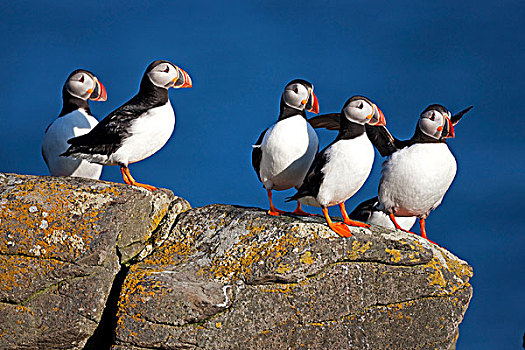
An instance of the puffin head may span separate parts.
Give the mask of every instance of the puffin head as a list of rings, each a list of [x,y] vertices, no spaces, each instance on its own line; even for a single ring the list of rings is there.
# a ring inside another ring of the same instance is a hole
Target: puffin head
[[[421,114],[418,124],[419,129],[425,134],[435,139],[439,140],[447,138],[454,138],[454,129],[453,124],[451,121],[451,113],[443,106],[438,104],[434,104],[427,107]]]
[[[282,95],[282,100],[286,105],[290,107],[301,111],[304,110],[315,113],[319,113],[319,104],[317,98],[313,92],[314,88],[311,83],[301,79],[295,79],[287,84],[284,91]]]
[[[106,89],[94,74],[86,70],[81,69],[77,69],[70,74],[64,85],[64,92],[66,92],[73,96],[83,100],[106,101],[107,97]]]
[[[348,120],[362,125],[367,124],[374,126],[386,126],[386,120],[381,110],[371,101],[367,98],[362,96],[354,96],[347,100],[342,110],[342,115]]]
[[[171,87],[176,88],[192,88],[192,81],[188,73],[183,70],[172,63],[164,60],[156,60],[149,65],[144,75],[143,79],[147,79],[155,86],[167,89]]]

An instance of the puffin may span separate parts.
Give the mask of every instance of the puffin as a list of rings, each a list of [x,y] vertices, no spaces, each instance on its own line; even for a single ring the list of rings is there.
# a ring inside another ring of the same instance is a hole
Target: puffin
[[[291,80],[286,86],[280,100],[280,111],[277,122],[272,125],[261,133],[252,150],[252,165],[259,179],[266,190],[270,205],[268,214],[274,216],[282,215],[284,211],[278,209],[273,205],[272,196],[272,190],[280,191],[300,186],[318,151],[318,136],[312,127],[307,121],[306,111],[315,113],[319,113],[319,104],[316,96],[313,91],[314,87],[310,82],[300,79]],[[298,215],[310,215],[302,210],[300,202],[292,213]]]
[[[433,243],[428,239],[425,225],[425,221],[431,211],[439,206],[453,181],[457,170],[457,164],[454,156],[448,147],[446,141],[450,138],[455,138],[454,126],[473,106],[467,108],[453,116],[447,108],[439,104],[431,104],[421,113],[413,136],[408,140],[401,141],[393,137],[386,128],[370,131],[371,136],[381,154],[388,157],[382,167],[382,174],[378,191],[378,204],[377,208],[387,214],[396,228],[410,232],[399,225],[396,218],[413,216],[419,219],[421,236]]]
[[[376,197],[368,199],[356,206],[356,208],[350,213],[348,215],[350,219],[365,222],[372,225],[376,225],[389,228],[396,228],[389,216],[379,209],[379,201],[377,195]],[[408,231],[412,228],[417,218],[413,216],[408,217],[395,217],[396,221],[403,230]]]
[[[365,125],[376,126],[386,126],[386,120],[381,110],[368,98],[361,96],[353,96],[347,100],[339,114],[340,125],[338,134],[334,141],[318,154],[309,170],[303,183],[298,189],[296,194],[286,200],[297,200],[302,203],[313,206],[320,206],[329,227],[342,237],[351,237],[351,232],[347,225],[361,227],[369,227],[370,225],[353,220],[348,217],[345,207],[345,201],[354,195],[362,186],[368,177],[372,168],[374,157],[374,149],[366,133]],[[328,213],[328,206],[339,205],[344,222],[333,223]],[[315,120],[330,119],[332,114],[317,116]]]
[[[69,139],[67,142],[71,145],[62,155],[86,160],[92,163],[107,165],[119,165],[125,183],[154,191],[156,187],[136,182],[132,176],[128,167],[132,163],[140,161],[152,155],[161,149],[171,137],[175,124],[175,114],[168,95],[168,88],[192,88],[192,81],[188,73],[167,60],[156,60],[149,65],[143,75],[138,93],[128,101],[108,115],[87,134]]]
[[[377,225],[389,228],[396,228],[389,215],[385,214],[380,208],[382,207],[377,196],[367,200],[359,204],[349,215],[350,219],[366,222],[373,225]],[[402,216],[393,217],[402,230],[409,232],[412,227],[415,223],[417,217],[413,216],[404,217]],[[457,124],[463,116],[473,108],[473,106],[471,106],[450,117],[453,127]],[[390,140],[389,142],[397,143],[402,149],[403,145],[402,142],[394,138],[385,137],[385,140]],[[369,134],[374,134],[374,129],[369,129]]]
[[[62,89],[62,109],[58,116],[46,129],[42,142],[42,155],[51,175],[56,176],[69,176],[99,179],[102,171],[102,165],[89,163],[90,162],[69,157],[61,157],[60,154],[67,150],[69,146],[67,140],[74,137],[86,134],[96,126],[98,121],[91,113],[88,100],[99,101],[107,101],[107,95],[105,87],[92,72],[82,69],[77,69],[69,75]]]

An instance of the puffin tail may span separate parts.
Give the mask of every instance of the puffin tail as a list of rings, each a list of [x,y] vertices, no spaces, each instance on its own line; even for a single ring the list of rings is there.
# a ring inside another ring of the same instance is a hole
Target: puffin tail
[[[289,202],[293,201],[298,200],[303,197],[304,197],[304,194],[299,191],[297,193],[292,196],[288,197],[285,198],[285,202]]]

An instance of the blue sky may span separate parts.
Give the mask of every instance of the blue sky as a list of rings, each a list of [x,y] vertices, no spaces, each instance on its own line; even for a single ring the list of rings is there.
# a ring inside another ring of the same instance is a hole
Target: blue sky
[[[41,175],[48,173],[39,150],[44,130],[61,109],[61,88],[69,73],[78,67],[93,71],[107,88],[108,102],[91,104],[93,114],[100,119],[135,94],[145,67],[155,59],[169,59],[191,74],[194,87],[169,92],[178,118],[174,135],[162,150],[150,158],[130,167],[133,176],[140,182],[168,188],[197,206],[213,203],[229,203],[267,208],[267,198],[250,164],[251,147],[261,131],[276,120],[283,85],[297,77],[313,82],[322,113],[339,111],[347,98],[358,93],[369,97],[384,111],[390,131],[400,138],[410,138],[420,112],[430,103],[441,103],[454,112],[472,104],[476,107],[456,126],[456,137],[448,143],[458,161],[458,174],[442,205],[427,219],[428,236],[474,266],[474,296],[461,328],[458,349],[519,349],[525,326],[525,265],[522,202],[525,197],[524,166],[525,124],[524,120],[525,4],[519,1],[420,2],[362,1],[194,1],[183,2],[156,1],[151,3],[117,1],[73,3],[69,1],[4,1],[0,3],[0,70],[2,87],[0,97],[0,171]],[[371,176],[363,188],[347,202],[347,209],[376,194],[382,159],[378,155]],[[106,167],[101,177],[105,180],[123,182],[118,167]],[[277,208],[293,209],[293,203],[282,203],[294,191],[285,191],[274,195]],[[319,132],[322,148],[335,137],[334,132]]]

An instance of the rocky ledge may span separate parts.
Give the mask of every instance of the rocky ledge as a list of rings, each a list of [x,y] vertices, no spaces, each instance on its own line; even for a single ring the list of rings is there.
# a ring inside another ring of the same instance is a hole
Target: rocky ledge
[[[270,217],[261,209],[222,205],[212,205],[191,209],[189,203],[166,190],[148,191],[119,184],[81,179],[0,174],[0,349],[335,349],[454,349],[459,326],[472,295],[470,266],[447,251],[413,235],[378,227],[353,229],[354,236],[346,239],[338,237],[327,227],[322,218]]]

